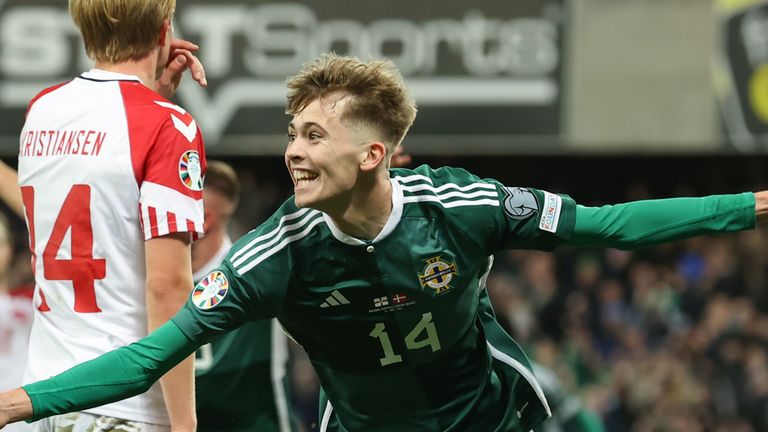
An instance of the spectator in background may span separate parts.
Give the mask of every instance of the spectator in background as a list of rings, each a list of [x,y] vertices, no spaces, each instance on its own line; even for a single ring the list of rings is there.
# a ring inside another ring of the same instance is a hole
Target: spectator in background
[[[33,315],[32,302],[32,287],[27,285],[14,286],[11,273],[13,257],[12,240],[7,221],[4,216],[0,213],[0,372],[0,387],[12,386],[21,384],[27,357],[27,348]],[[25,423],[12,424],[9,432],[24,432],[31,431],[32,427]],[[14,183],[12,189],[19,190]]]

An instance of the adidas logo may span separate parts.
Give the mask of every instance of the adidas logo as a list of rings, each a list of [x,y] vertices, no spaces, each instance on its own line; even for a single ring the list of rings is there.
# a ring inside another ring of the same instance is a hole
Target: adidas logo
[[[321,308],[325,308],[333,306],[339,306],[345,304],[350,304],[350,301],[345,297],[337,290],[334,290],[325,300],[321,305]]]

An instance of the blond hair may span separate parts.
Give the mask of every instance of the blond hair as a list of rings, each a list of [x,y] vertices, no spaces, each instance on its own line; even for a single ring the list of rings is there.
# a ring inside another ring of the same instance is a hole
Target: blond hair
[[[113,64],[131,60],[139,60],[148,54],[157,44],[159,31],[165,19],[171,20],[175,9],[176,0],[69,0],[69,10],[75,24],[80,30],[88,56],[95,61]]]
[[[373,128],[382,134],[382,139],[392,150],[401,142],[416,117],[417,110],[415,102],[406,89],[402,76],[393,63],[388,60],[376,60],[365,62],[353,57],[339,56],[331,53],[322,55],[317,59],[302,66],[298,73],[287,80],[288,98],[286,113],[292,115],[298,114],[315,100],[337,92],[345,93],[353,97],[345,105],[342,119],[353,124],[359,123]]]

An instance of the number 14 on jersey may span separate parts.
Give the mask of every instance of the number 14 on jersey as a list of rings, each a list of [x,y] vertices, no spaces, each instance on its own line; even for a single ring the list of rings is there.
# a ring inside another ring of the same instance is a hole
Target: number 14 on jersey
[[[106,259],[93,257],[93,233],[91,219],[91,189],[89,185],[73,185],[63,202],[56,219],[42,255],[44,276],[48,280],[71,280],[74,291],[74,312],[87,313],[101,312],[96,300],[94,282],[106,277]],[[36,267],[35,197],[34,188],[30,186],[22,186],[21,191],[29,230],[33,272]],[[57,256],[60,250],[66,234],[70,230],[70,259],[61,259]],[[51,311],[41,290],[40,291],[42,302],[38,309],[43,312]]]
[[[431,347],[432,353],[441,349],[435,325],[432,321],[432,314],[429,312],[423,314],[421,319],[408,334],[404,338],[406,348],[410,350],[415,350],[427,347]],[[369,333],[370,337],[377,338],[381,344],[385,356],[379,359],[381,366],[385,366],[403,362],[402,356],[395,353],[384,323],[375,323],[374,329]],[[426,337],[417,340],[422,333],[426,333]]]

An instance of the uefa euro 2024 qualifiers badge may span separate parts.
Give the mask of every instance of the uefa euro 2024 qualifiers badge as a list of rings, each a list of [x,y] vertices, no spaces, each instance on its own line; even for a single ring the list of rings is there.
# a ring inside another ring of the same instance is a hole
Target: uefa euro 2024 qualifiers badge
[[[194,191],[201,191],[203,188],[203,178],[200,158],[198,152],[193,150],[188,150],[181,155],[179,162],[179,175],[182,182],[186,187]]]
[[[203,310],[208,310],[219,304],[223,300],[227,293],[229,284],[225,275],[219,271],[214,271],[207,276],[197,284],[192,294],[192,300],[196,307]]]

